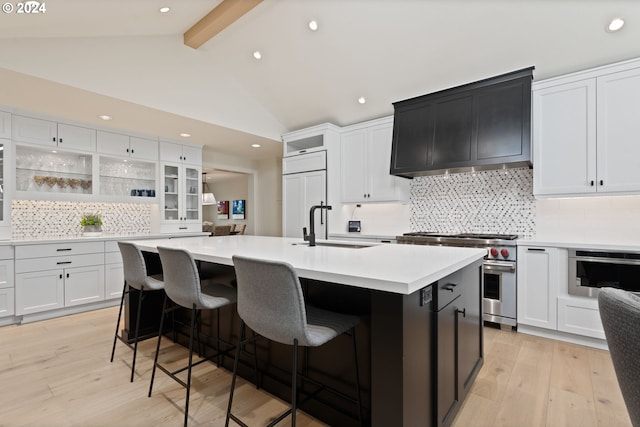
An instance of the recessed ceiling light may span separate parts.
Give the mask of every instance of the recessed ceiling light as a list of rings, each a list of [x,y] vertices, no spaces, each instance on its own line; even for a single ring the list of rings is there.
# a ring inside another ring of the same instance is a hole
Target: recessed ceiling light
[[[182,138],[183,137],[187,138],[191,136],[191,134],[187,133],[181,133],[179,134]]]
[[[254,51],[253,53],[253,57],[258,60],[262,58],[262,56],[260,52],[258,51]]]
[[[170,11],[170,8],[168,7],[161,7],[159,10],[159,12],[164,13],[166,13]]]
[[[99,118],[106,121],[111,120],[112,120],[112,117],[108,115],[99,115],[98,118]]]
[[[313,20],[310,20],[308,24],[310,30],[314,31],[318,30],[318,25],[317,21]]]
[[[366,99],[364,97],[360,97],[359,99],[358,97],[358,101],[360,104],[364,104],[366,103]]]
[[[609,32],[615,32],[621,29],[624,25],[624,20],[621,18],[615,18],[613,19],[612,19],[607,28],[608,33]]]
[[[255,148],[259,148],[262,146],[259,144],[252,144],[251,147]]]

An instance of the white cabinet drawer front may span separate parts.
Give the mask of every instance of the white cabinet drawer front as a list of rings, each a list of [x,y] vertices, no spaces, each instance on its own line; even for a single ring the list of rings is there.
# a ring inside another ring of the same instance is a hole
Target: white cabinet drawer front
[[[596,299],[591,300],[567,298],[558,298],[558,330],[565,332],[592,337],[596,338],[605,339],[605,336],[599,313]]]
[[[16,246],[15,256],[16,260],[22,259],[33,258],[58,257],[56,256],[83,254],[102,253],[104,252],[104,244],[103,240],[98,242],[90,242],[74,243],[58,244],[24,245]]]
[[[15,303],[15,310],[17,315],[21,315],[51,310],[64,307],[64,287],[63,270],[35,272],[31,273],[16,274]]]
[[[66,307],[100,301],[104,300],[105,296],[105,288],[104,265],[95,266],[80,268],[64,269],[65,288],[64,297]]]
[[[62,256],[46,258],[30,259],[17,259],[15,262],[15,270],[17,274],[22,273],[57,269],[62,268],[69,268],[91,266],[104,265],[104,256],[101,252],[97,254],[91,254],[67,256]]]
[[[122,257],[120,252],[116,252],[109,252],[105,253],[105,264],[122,264],[123,262]]]
[[[321,170],[326,169],[326,154],[323,150],[319,152],[311,153],[288,157],[283,160],[283,174],[299,173],[309,171]]]
[[[105,266],[105,298],[107,299],[121,298],[124,283],[124,279],[123,264],[110,264]]]
[[[7,246],[0,246],[0,260],[9,260],[9,259],[13,260],[14,256],[14,253],[13,246],[5,245]]]
[[[14,284],[14,260],[4,260],[0,262],[0,289],[5,288],[13,288]]]
[[[12,316],[15,312],[14,305],[14,288],[8,288],[6,289],[0,289],[0,317]]]

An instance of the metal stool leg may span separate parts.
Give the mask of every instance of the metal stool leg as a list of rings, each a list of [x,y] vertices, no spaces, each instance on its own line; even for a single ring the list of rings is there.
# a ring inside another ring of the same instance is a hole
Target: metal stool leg
[[[294,339],[293,351],[292,384],[292,398],[291,413],[292,427],[295,427],[296,423],[297,401],[297,379],[298,345],[298,340]]]
[[[194,331],[196,327],[196,318],[198,315],[198,311],[196,308],[195,303],[192,308],[191,323],[189,342],[189,355],[188,370],[186,390],[185,414],[184,423],[184,427],[187,427],[188,423],[188,414],[190,393],[191,377],[192,369],[193,347],[193,339]]]
[[[148,397],[151,397],[153,385],[156,369],[158,362],[158,356],[159,354],[162,335],[165,313],[166,315],[167,299],[166,293],[164,297],[163,307],[163,311],[160,324],[158,336],[158,340],[154,360],[154,364],[153,366]]]
[[[237,373],[238,363],[240,355],[240,351],[242,344],[241,339],[243,332],[245,326],[242,320],[241,323],[238,334],[238,342],[236,346],[235,356],[234,360],[233,369],[232,380],[230,388],[228,405],[225,423],[225,427],[229,427],[229,420],[232,419],[241,425],[245,425],[231,413],[235,388]]]
[[[118,332],[120,324],[123,307],[125,295],[127,292],[127,285],[126,280],[123,285],[123,289],[122,294],[118,317],[115,331],[112,350],[111,357],[110,361],[113,362],[117,339],[118,341]]]
[[[133,381],[135,370],[135,365],[137,353],[137,349],[139,336],[139,330],[141,314],[142,305],[142,301],[144,293],[144,286],[142,286],[139,292],[138,309],[136,317],[136,328],[134,340],[134,347],[132,364],[130,382],[134,382]]]

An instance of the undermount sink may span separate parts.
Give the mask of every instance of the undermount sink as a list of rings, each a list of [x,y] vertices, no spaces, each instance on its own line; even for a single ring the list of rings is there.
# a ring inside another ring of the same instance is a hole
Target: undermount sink
[[[316,242],[316,246],[340,247],[342,248],[359,249],[369,247],[372,245],[362,244],[351,243],[331,242]],[[309,246],[309,242],[302,242],[298,243],[292,243],[292,245],[301,246]]]

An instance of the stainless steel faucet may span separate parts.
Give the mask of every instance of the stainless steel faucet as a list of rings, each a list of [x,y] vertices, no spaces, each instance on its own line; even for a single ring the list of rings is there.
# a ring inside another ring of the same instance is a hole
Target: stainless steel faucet
[[[303,226],[303,236],[304,240],[309,242],[309,246],[316,246],[315,225],[315,209],[321,209],[331,210],[333,206],[320,204],[321,205],[315,205],[310,208],[310,219],[309,223],[310,227],[310,232],[311,233],[307,234],[307,228]]]

